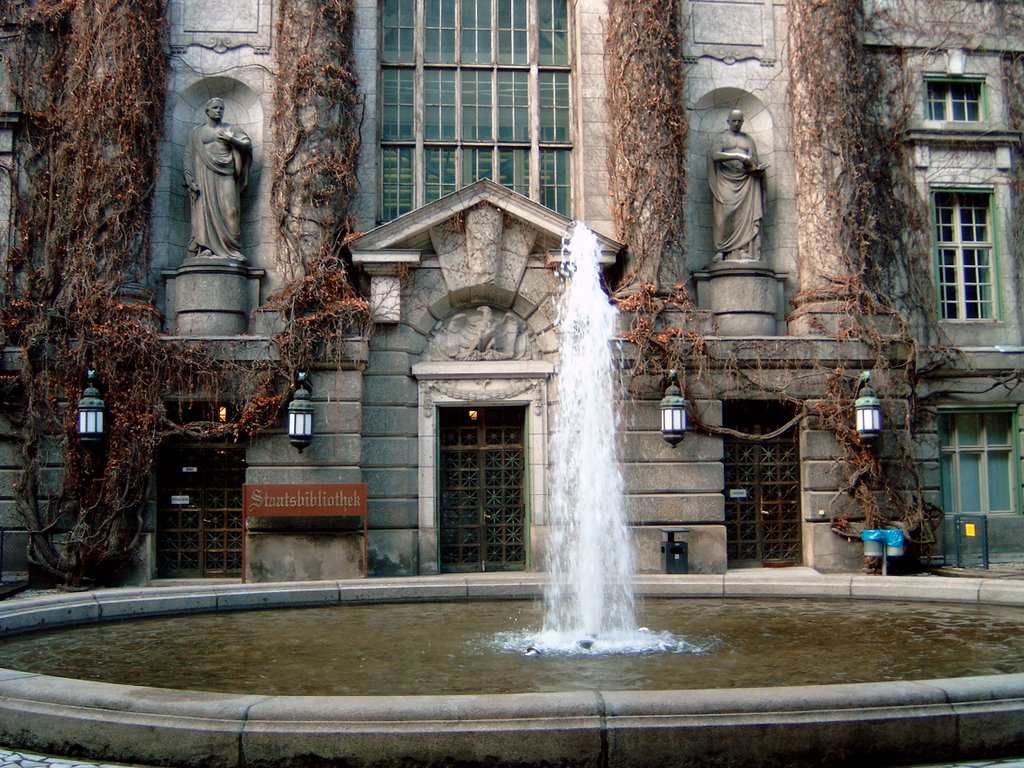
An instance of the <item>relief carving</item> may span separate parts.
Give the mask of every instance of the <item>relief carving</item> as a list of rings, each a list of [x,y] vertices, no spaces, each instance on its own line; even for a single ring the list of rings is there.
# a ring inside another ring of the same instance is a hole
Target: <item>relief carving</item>
[[[436,324],[429,345],[430,359],[441,360],[474,361],[517,360],[530,359],[532,346],[529,331],[524,322],[510,311],[498,315],[491,307],[482,306],[476,309],[460,312]]]

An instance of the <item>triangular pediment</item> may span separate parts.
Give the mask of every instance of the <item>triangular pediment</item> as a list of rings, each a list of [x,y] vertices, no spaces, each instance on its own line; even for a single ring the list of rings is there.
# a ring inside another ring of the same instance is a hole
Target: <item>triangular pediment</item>
[[[535,250],[560,251],[562,240],[571,220],[497,183],[485,178],[363,234],[349,244],[353,252],[394,251],[432,251],[431,230],[482,205],[489,205],[502,211],[504,215],[521,222],[536,232]],[[603,263],[614,263],[623,246],[610,238],[597,235]]]

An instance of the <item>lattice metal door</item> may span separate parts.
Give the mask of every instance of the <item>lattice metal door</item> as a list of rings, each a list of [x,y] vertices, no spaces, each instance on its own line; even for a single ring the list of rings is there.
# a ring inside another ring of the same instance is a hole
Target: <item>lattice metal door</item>
[[[526,566],[525,450],[524,437],[525,409],[502,406],[498,408],[440,408],[439,517],[440,558],[441,570],[449,572],[470,571],[519,570]]]
[[[241,575],[243,542],[242,515],[242,488],[245,478],[244,447],[235,445],[199,444],[183,444],[166,447],[161,451],[158,494],[157,540],[157,568],[161,577],[228,577]]]
[[[754,563],[765,565],[786,565],[802,563],[799,469],[799,456],[794,434],[763,442],[727,439],[725,443],[725,476],[726,490],[725,511],[727,531],[727,557],[731,564]]]

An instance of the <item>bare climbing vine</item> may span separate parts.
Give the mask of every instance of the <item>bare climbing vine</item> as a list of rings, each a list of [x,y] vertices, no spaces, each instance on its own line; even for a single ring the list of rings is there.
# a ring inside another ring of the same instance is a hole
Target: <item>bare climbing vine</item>
[[[281,152],[272,171],[281,235],[278,251],[294,277],[272,304],[284,317],[277,360],[255,364],[227,359],[211,344],[168,339],[148,297],[150,212],[156,178],[167,77],[165,6],[161,0],[65,0],[19,4],[11,9],[19,38],[12,61],[12,84],[21,107],[13,232],[0,317],[4,345],[20,350],[20,360],[3,371],[2,407],[10,429],[2,438],[18,452],[22,469],[15,487],[17,511],[30,535],[29,560],[73,586],[107,580],[134,559],[158,448],[165,438],[246,440],[278,422],[296,369],[312,366],[318,356],[337,362],[346,334],[365,334],[368,324],[366,303],[357,297],[347,277],[345,242],[351,231],[347,214],[355,186],[359,103],[350,59],[351,13],[350,3],[288,2],[281,11],[278,39],[290,65],[280,83],[275,120]],[[86,448],[76,437],[75,410],[88,368],[96,369],[110,429],[103,444]],[[196,409],[169,407],[169,403],[222,403],[230,417],[184,416]]]
[[[620,240],[627,246],[626,267],[618,289],[626,293],[648,284],[659,285],[663,271],[684,263],[683,239],[686,192],[686,154],[688,123],[685,102],[678,0],[625,0],[609,4],[605,54],[609,120],[609,178],[613,215]]]

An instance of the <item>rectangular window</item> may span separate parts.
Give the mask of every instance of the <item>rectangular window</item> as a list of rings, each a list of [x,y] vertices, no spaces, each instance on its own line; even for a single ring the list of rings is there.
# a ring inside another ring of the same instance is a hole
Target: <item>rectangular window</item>
[[[554,72],[543,72],[538,75],[540,124],[539,137],[541,142],[569,142],[569,80],[567,72],[556,71]]]
[[[499,65],[520,65],[529,63],[528,52],[528,0],[497,0],[497,19],[498,61]]]
[[[928,120],[962,122],[976,122],[983,121],[982,80],[942,80],[936,79],[926,81],[926,115]]]
[[[414,63],[415,7],[414,0],[384,0],[382,13],[383,25],[382,48],[382,61],[388,63]]]
[[[429,69],[424,72],[423,136],[425,141],[453,140],[456,138],[456,129],[455,70],[447,69]]]
[[[498,71],[497,87],[498,105],[498,141],[529,142],[529,73],[523,70]]]
[[[570,176],[570,153],[566,150],[546,150],[541,152],[541,166],[540,170],[541,198],[542,204],[564,215],[568,215],[570,210],[570,193],[571,189]]]
[[[412,210],[414,190],[414,149],[410,147],[391,147],[383,149],[382,158],[383,192],[381,205],[383,217],[388,221]]]
[[[994,242],[991,221],[991,196],[990,192],[945,191],[934,193],[934,220],[941,316],[947,320],[994,319],[996,314],[993,258]]]
[[[1014,420],[1012,411],[997,412],[945,413],[939,415],[939,434],[941,449],[941,467],[943,506],[946,514],[995,513],[1016,511],[1015,477]]]
[[[424,11],[425,15],[424,30],[424,61],[430,63],[455,63],[455,3],[450,0],[425,0]]]
[[[494,179],[493,164],[493,149],[489,148],[463,148],[462,179],[462,184],[467,185],[482,179]]]
[[[525,196],[529,196],[529,166],[530,154],[528,150],[522,149],[512,149],[499,151],[499,183]]]
[[[381,134],[383,139],[389,141],[410,141],[415,138],[413,121],[414,73],[411,69],[386,69],[382,74],[382,107]]]
[[[571,213],[572,93],[570,10],[569,0],[382,0],[380,6],[381,44],[379,109],[380,183],[380,221],[386,221],[480,179],[489,178],[567,215]]]
[[[461,20],[461,63],[466,64],[480,63],[484,64],[491,62],[491,36],[492,32],[491,13],[491,0],[462,0]]]
[[[426,149],[424,153],[425,175],[425,182],[424,199],[429,202],[455,191],[456,187],[455,169],[456,165],[454,149]]]
[[[493,141],[492,120],[492,72],[488,70],[463,70],[462,75],[462,140],[467,141]]]
[[[568,17],[566,4],[560,0],[538,0],[539,51],[538,56],[540,65],[565,65],[569,63],[568,54]]]

